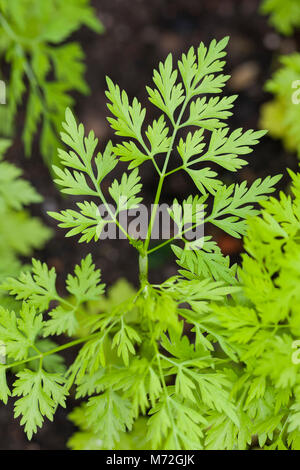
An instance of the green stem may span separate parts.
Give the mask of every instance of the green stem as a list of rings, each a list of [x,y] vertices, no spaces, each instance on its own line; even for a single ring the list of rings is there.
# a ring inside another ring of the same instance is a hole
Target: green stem
[[[139,257],[139,273],[141,288],[145,287],[148,283],[148,257],[146,253],[145,255],[141,253]]]
[[[162,171],[161,170],[160,177],[155,198],[153,211],[151,215],[150,222],[148,228],[147,235],[144,246],[145,252],[147,252],[149,245],[154,224],[156,216],[158,206],[160,199],[162,189],[170,157],[178,130],[179,130],[181,120],[184,113],[186,107],[190,99],[190,95],[187,95],[186,98],[174,127],[169,149],[166,156]]]
[[[164,393],[170,421],[171,425],[171,429],[173,430],[174,434],[175,441],[177,448],[179,448],[178,437],[177,437],[175,421],[174,420],[172,411],[169,404],[169,396],[166,383],[165,380],[161,363],[160,356],[157,345],[156,346],[156,355],[158,368],[160,376],[160,378],[163,388]]]
[[[19,361],[3,366],[6,370],[7,369],[28,363],[38,359],[40,360],[47,356],[52,355],[61,351],[77,345],[87,341],[99,335],[99,331],[83,338],[80,338],[76,340],[67,343],[61,346],[55,348],[46,352],[42,352],[39,354],[20,361]]]
[[[0,13],[0,23],[3,28],[8,35],[12,40],[16,42],[20,42],[20,41],[19,37],[18,37],[10,26],[5,17]]]
[[[157,211],[158,206],[160,198],[164,180],[164,176],[165,175],[161,174],[154,202],[153,211],[151,215],[150,222],[148,228],[146,239],[144,244],[144,248],[146,252],[147,252],[149,245],[153,228]]]
[[[179,170],[186,168],[184,167],[186,166],[182,165],[178,167],[165,174],[165,177],[167,177],[173,174],[178,171],[181,171]]]
[[[167,245],[173,241],[181,237],[186,233],[196,228],[201,224],[198,223],[196,224],[195,224],[181,232],[169,239],[147,251],[147,253],[148,255],[158,250]],[[201,223],[203,223],[202,221]]]
[[[148,155],[152,162],[159,175],[161,175],[161,172],[156,162],[154,157],[149,150],[146,144],[145,144],[143,139],[141,135],[137,138],[138,141],[145,151],[147,155]]]
[[[171,429],[173,429],[175,441],[177,446],[179,445],[177,436],[175,423],[172,412],[169,405],[169,396],[166,383],[160,358],[161,355],[159,351],[159,348],[153,334],[153,326],[149,318],[148,319],[149,328],[150,336],[150,342],[152,343],[155,353],[151,362],[152,363],[155,359],[157,364],[160,380],[165,398],[166,404],[168,411],[169,416],[171,425]]]
[[[111,210],[99,186],[95,177],[92,167],[90,166],[89,172],[88,173],[93,183],[99,197],[102,202],[105,206],[106,210],[117,226],[123,233],[129,241],[133,241],[134,240],[125,229],[119,222]]]
[[[75,302],[77,303],[73,304],[72,303],[68,301],[64,298],[58,295],[57,295],[53,297],[53,300],[55,300],[69,307],[71,311],[74,311],[79,307],[80,303],[81,302]]]

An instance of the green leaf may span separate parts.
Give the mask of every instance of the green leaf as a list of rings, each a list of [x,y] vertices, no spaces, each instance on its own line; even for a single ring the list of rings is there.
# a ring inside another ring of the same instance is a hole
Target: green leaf
[[[233,103],[238,96],[234,95],[233,96],[220,98],[216,97],[210,98],[208,101],[206,97],[201,98],[197,98],[196,100],[191,102],[189,109],[189,116],[187,120],[184,124],[184,126],[194,126],[201,127],[204,129],[211,130],[211,131],[220,127],[224,127],[226,124],[221,121],[225,120],[232,115],[232,111],[228,111],[233,108]]]
[[[261,8],[262,13],[270,15],[270,23],[281,33],[287,35],[291,35],[294,29],[300,25],[300,14],[299,5],[297,0],[289,0],[285,6],[280,0],[263,0],[260,8]]]
[[[56,335],[60,335],[64,333],[71,337],[75,334],[78,328],[79,324],[75,314],[75,305],[73,309],[65,310],[62,306],[58,306],[58,307],[49,312],[50,319],[44,324],[43,332],[43,336],[46,337]]]
[[[216,179],[217,173],[210,168],[206,167],[199,170],[195,170],[189,169],[186,170],[191,177],[197,187],[202,194],[206,194],[208,190],[208,192],[214,195],[222,185],[222,183],[220,180]]]
[[[140,191],[142,186],[139,182],[141,178],[138,174],[138,170],[136,169],[128,174],[124,173],[120,183],[115,179],[109,189],[109,193],[117,204],[118,212],[135,208],[137,208],[139,203],[142,201],[142,197],[135,197]]]
[[[104,445],[107,448],[113,448],[120,438],[120,433],[124,432],[127,429],[131,431],[133,419],[130,402],[111,390],[107,390],[101,395],[90,398],[85,408],[85,414],[87,422],[94,432],[100,434]]]
[[[57,298],[57,294],[55,285],[56,281],[56,274],[54,268],[49,270],[46,264],[32,258],[32,272],[22,272],[18,278],[18,279],[9,278],[2,284],[2,288],[8,291],[10,295],[14,295],[19,300],[29,300],[34,307],[40,311],[48,309],[51,300]]]
[[[4,404],[7,404],[8,400],[8,398],[11,394],[10,390],[7,385],[6,378],[6,373],[5,369],[3,365],[0,365],[0,400],[3,401]]]
[[[100,184],[105,177],[106,176],[115,168],[118,162],[113,153],[113,147],[111,141],[110,141],[107,145],[103,154],[103,155],[99,152],[96,157],[95,160],[96,165],[97,169],[97,184]]]
[[[127,161],[131,162],[128,168],[131,169],[135,168],[139,166],[144,162],[150,158],[150,157],[141,151],[132,140],[128,142],[125,142],[114,147],[114,151],[116,156],[120,157],[120,160]]]
[[[233,185],[227,187],[223,185],[216,191],[213,208],[211,215],[206,220],[217,226],[231,235],[238,238],[246,232],[247,225],[245,219],[258,213],[251,204],[266,200],[266,194],[274,192],[274,186],[281,178],[281,174],[273,177],[267,177],[263,180],[257,179],[248,189],[244,180],[241,184]],[[222,216],[225,218],[220,219],[218,218]]]
[[[21,421],[21,425],[25,425],[25,431],[29,440],[31,440],[32,436],[42,424],[45,416],[49,419],[52,420],[58,404],[65,407],[65,393],[62,385],[65,381],[59,374],[49,374],[42,370],[35,372],[25,369],[17,374],[18,378],[14,384],[13,396],[21,397],[15,402],[14,413],[15,418],[22,416]]]
[[[129,361],[129,353],[134,355],[135,353],[134,343],[140,343],[141,339],[139,335],[136,330],[123,322],[122,322],[120,330],[114,335],[112,343],[112,348],[117,347],[118,356],[122,356],[124,362],[128,367]]]
[[[120,90],[119,86],[114,84],[111,79],[107,77],[108,90],[106,95],[110,101],[108,107],[111,112],[116,118],[108,118],[112,128],[116,131],[116,134],[125,137],[131,137],[139,139],[141,135],[141,130],[145,115],[145,109],[143,109],[137,99],[135,97],[131,105],[126,92]]]
[[[203,148],[205,147],[205,143],[203,143],[204,135],[204,129],[199,129],[194,133],[189,132],[185,141],[181,137],[179,144],[177,148],[179,153],[182,158],[184,165],[186,166],[190,159],[192,157],[202,152]]]
[[[147,130],[146,135],[151,147],[151,155],[153,156],[157,154],[163,153],[168,151],[171,141],[171,137],[168,137],[169,128],[166,125],[165,120],[163,115],[157,120],[153,121],[152,125],[149,125]]]
[[[173,70],[173,61],[172,56],[170,53],[164,63],[160,61],[159,70],[154,70],[153,81],[156,86],[155,90],[148,87],[147,88],[149,99],[153,104],[166,113],[169,118],[173,121],[174,112],[183,101],[184,101],[183,90],[181,83],[176,84],[178,74],[177,70]]]
[[[148,431],[147,438],[155,449],[169,449],[176,450],[183,449],[187,450],[192,449],[202,450],[203,427],[208,423],[195,407],[186,405],[181,398],[173,397],[174,393],[170,387],[167,396],[162,396],[158,404],[149,411],[150,417],[148,421]]]
[[[82,303],[88,301],[97,300],[104,292],[105,284],[100,284],[101,274],[100,270],[96,270],[95,266],[92,262],[92,258],[90,254],[86,258],[81,261],[81,264],[76,266],[74,272],[76,276],[68,275],[67,282],[67,289],[71,294],[75,296],[78,302]]]
[[[83,203],[76,203],[81,212],[69,209],[61,211],[60,213],[51,212],[47,213],[52,217],[60,222],[58,225],[63,228],[71,228],[66,235],[68,237],[80,234],[81,236],[78,242],[89,242],[94,238],[95,242],[98,240],[103,229],[107,222],[100,216],[99,210],[95,203],[86,201]]]
[[[4,309],[1,306],[0,313],[0,338],[1,342],[5,347],[5,352],[8,358],[12,358],[16,360],[22,360],[27,358],[29,353],[30,348],[32,348],[35,342],[37,336],[41,329],[43,324],[41,315],[37,315],[34,308],[30,308],[28,304],[24,302],[20,311],[20,316],[17,318],[15,312]]]
[[[228,128],[213,130],[208,150],[198,161],[211,161],[218,164],[226,169],[230,171],[235,171],[248,163],[244,160],[236,157],[240,155],[250,154],[253,150],[251,146],[256,145],[261,137],[266,134],[266,131],[257,131],[249,130],[242,134],[242,129],[237,129],[228,135],[229,130]]]
[[[92,196],[97,195],[97,192],[89,187],[87,183],[85,175],[81,172],[77,171],[72,172],[67,169],[63,170],[53,164],[53,169],[56,174],[58,178],[54,180],[55,183],[63,187],[62,192],[67,194],[78,195],[84,194],[85,195],[90,195]]]

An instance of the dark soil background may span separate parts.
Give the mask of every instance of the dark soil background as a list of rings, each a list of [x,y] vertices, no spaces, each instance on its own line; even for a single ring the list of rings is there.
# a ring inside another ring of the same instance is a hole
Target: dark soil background
[[[74,35],[74,39],[80,41],[86,54],[87,78],[92,93],[87,97],[77,96],[76,114],[88,129],[94,129],[103,147],[110,138],[116,140],[106,120],[105,75],[109,76],[128,92],[130,97],[136,96],[151,111],[151,105],[147,100],[145,85],[150,84],[153,68],[171,51],[176,59],[192,45],[197,46],[201,40],[208,44],[213,38],[220,39],[225,36],[230,35],[226,72],[232,75],[225,94],[240,94],[235,106],[235,115],[230,121],[231,127],[257,128],[259,124],[259,111],[261,104],[269,98],[263,90],[264,84],[276,67],[278,55],[298,49],[300,38],[282,38],[268,24],[267,19],[258,13],[259,0],[94,0],[93,3],[106,30],[100,37],[84,28]],[[39,258],[56,267],[62,285],[66,275],[82,257],[91,250],[96,265],[101,267],[104,281],[109,285],[124,276],[135,286],[138,280],[136,251],[124,241],[108,241],[86,245],[78,244],[76,238],[64,238],[64,232],[45,214],[49,210],[58,210],[71,206],[74,202],[60,196],[38,151],[38,144],[31,159],[25,160],[22,143],[17,141],[8,155],[10,159],[23,168],[25,175],[44,197],[44,203],[38,207],[32,207],[32,213],[43,218],[46,224],[53,227],[54,236],[42,253],[38,253]],[[68,403],[68,410],[58,409],[54,423],[47,422],[29,444],[20,426],[13,418],[13,399],[8,406],[0,406],[0,449],[64,449],[73,429],[66,416],[74,404],[71,399]],[[224,172],[224,177],[227,182],[247,180],[251,182],[258,177],[283,173],[284,177],[280,183],[280,188],[285,188],[288,183],[286,166],[296,170],[298,165],[296,156],[287,154],[279,143],[266,136],[249,157],[250,165],[235,175]],[[153,257],[151,278],[158,282],[175,273],[176,268],[169,249]],[[164,196],[165,201],[171,201],[174,195],[180,198],[194,191],[193,184],[180,173],[167,181]],[[242,249],[241,243],[216,231],[214,233],[224,253],[231,255],[233,260],[237,260]],[[145,201],[151,201],[157,185],[156,174],[149,165],[143,171]],[[126,168],[120,164],[119,174]],[[148,118],[154,118],[149,111]]]

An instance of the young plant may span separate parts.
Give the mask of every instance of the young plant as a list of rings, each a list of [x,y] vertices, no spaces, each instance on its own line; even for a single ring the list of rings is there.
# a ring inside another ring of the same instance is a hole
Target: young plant
[[[259,447],[274,450],[300,449],[300,405],[299,352],[300,340],[300,289],[300,174],[290,172],[292,179],[291,195],[280,194],[280,199],[271,198],[262,203],[263,208],[260,216],[249,221],[248,233],[245,239],[245,246],[247,253],[243,257],[243,263],[239,273],[242,289],[231,306],[220,305],[212,306],[213,315],[203,321],[209,326],[221,325],[219,332],[231,344],[244,367],[235,371],[237,378],[232,394],[238,404],[240,420],[250,439],[251,435],[257,435]],[[216,425],[227,429],[226,440],[233,442],[236,437],[229,422],[227,426],[222,417],[216,415],[213,421]]]
[[[300,25],[300,5],[298,0],[287,0],[283,2],[282,0],[263,0],[261,5],[261,9],[262,13],[270,15],[270,22],[281,34],[288,35],[292,35],[294,28],[298,28]]]
[[[249,440],[239,413],[238,403],[230,394],[237,377],[226,365],[238,356],[225,335],[219,335],[219,326],[205,324],[203,320],[211,314],[211,301],[226,305],[229,295],[238,291],[236,269],[222,253],[210,236],[204,236],[194,244],[187,240],[186,228],[182,227],[177,236],[152,246],[152,234],[165,180],[180,171],[187,174],[199,192],[181,202],[175,201],[171,214],[175,221],[189,208],[186,224],[197,225],[197,205],[202,204],[204,223],[215,225],[234,237],[240,237],[246,233],[246,218],[259,213],[253,205],[268,198],[280,176],[259,179],[249,186],[244,182],[226,186],[211,165],[234,172],[247,164],[245,156],[266,132],[240,129],[231,132],[225,124],[236,97],[219,96],[229,76],[222,74],[228,37],[218,42],[213,40],[207,48],[202,42],[196,50],[192,46],[174,68],[172,54],[153,72],[154,87],[147,87],[150,102],[159,110],[158,117],[144,130],[146,112],[136,98],[130,100],[125,92],[108,78],[109,121],[116,134],[125,139],[115,145],[109,142],[103,153],[96,151],[98,141],[92,131],[86,136],[83,124],[78,125],[71,111],[67,109],[61,138],[69,150],[58,150],[62,167],[55,167],[56,181],[64,193],[88,197],[74,208],[51,214],[67,232],[67,236],[78,236],[80,242],[97,241],[109,224],[115,223],[137,251],[140,269],[140,285],[137,291],[120,299],[119,303],[106,302],[104,284],[89,254],[66,279],[66,289],[70,298],[64,298],[56,291],[56,272],[34,259],[32,271],[6,281],[3,288],[24,303],[19,314],[2,309],[0,315],[0,337],[6,346],[8,362],[0,367],[0,392],[2,400],[6,403],[10,394],[16,397],[15,418],[20,416],[29,440],[46,417],[52,419],[58,405],[64,406],[68,393],[73,389],[77,399],[86,399],[70,416],[81,430],[70,439],[70,447],[77,449],[117,449],[121,448],[182,449],[199,449],[212,447],[210,420],[216,415],[227,423],[239,437],[240,445],[245,447]],[[120,211],[137,207],[142,200],[140,193],[142,188],[138,167],[146,162],[153,164],[157,177],[157,190],[145,240],[136,240],[120,222]],[[148,274],[148,256],[170,242],[180,268],[177,275],[158,285],[151,284]],[[81,345],[75,360],[65,372],[52,373],[57,354],[68,348]],[[104,191],[103,179],[118,165],[119,160],[128,162],[130,171],[111,183],[108,191],[111,200]],[[71,340],[60,346],[40,348],[41,338],[52,338],[63,333]],[[6,371],[19,367],[11,392],[5,380]],[[215,442],[224,442],[224,430],[214,426]],[[110,216],[104,219],[97,207],[100,202]],[[179,161],[176,168],[169,169],[170,160]],[[116,211],[109,203],[113,199]],[[202,249],[196,250],[201,241]]]
[[[2,139],[0,139],[0,212],[1,216],[0,231],[0,281],[2,282],[7,276],[15,276],[19,274],[22,268],[20,257],[27,257],[32,255],[33,250],[41,248],[50,237],[51,233],[50,229],[44,226],[38,218],[31,217],[25,209],[29,204],[41,202],[42,198],[28,182],[20,177],[22,172],[12,164],[3,160],[3,155],[10,145],[10,141]],[[0,296],[0,301],[2,305],[7,301],[7,297]]]
[[[25,93],[28,97],[23,137],[25,148],[25,153],[29,156],[31,152],[33,137],[41,124],[40,150],[46,162],[50,165],[56,156],[56,151],[59,144],[59,133],[64,116],[65,108],[73,104],[71,92],[76,91],[87,95],[89,89],[84,79],[85,66],[83,62],[84,54],[80,44],[76,42],[66,42],[70,35],[84,25],[99,33],[103,30],[102,25],[95,16],[89,0],[42,0],[0,0],[0,54],[2,61],[10,65],[9,79],[5,75],[1,77],[7,84],[7,105],[0,111],[5,113],[5,132],[11,133],[17,111],[23,100]]]

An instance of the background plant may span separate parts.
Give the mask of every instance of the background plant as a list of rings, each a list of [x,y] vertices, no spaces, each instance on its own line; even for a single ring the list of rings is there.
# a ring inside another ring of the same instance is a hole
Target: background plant
[[[80,243],[97,239],[107,222],[101,218],[96,206],[100,202],[107,206],[113,221],[125,234],[138,253],[140,272],[140,288],[118,305],[102,305],[105,288],[89,254],[66,280],[66,289],[70,298],[61,298],[56,289],[56,272],[34,259],[32,271],[6,281],[3,288],[24,303],[18,315],[2,308],[0,318],[0,337],[7,345],[8,364],[1,366],[1,398],[6,403],[11,392],[6,383],[5,376],[7,369],[19,367],[12,393],[16,396],[15,417],[20,416],[29,440],[47,416],[51,420],[58,405],[64,406],[66,397],[74,384],[76,398],[86,398],[85,403],[73,411],[72,418],[81,429],[70,441],[71,448],[118,448],[123,446],[158,449],[198,449],[213,447],[211,421],[216,415],[227,421],[239,437],[240,446],[245,447],[250,443],[240,418],[236,401],[229,395],[237,376],[226,366],[238,357],[226,336],[219,334],[219,325],[210,327],[201,320],[211,313],[210,301],[227,303],[229,294],[237,292],[236,270],[209,236],[205,236],[203,249],[196,251],[188,249],[184,231],[177,237],[183,246],[172,246],[180,269],[177,275],[158,285],[151,285],[148,274],[148,256],[167,242],[150,247],[151,235],[156,213],[152,213],[145,242],[133,239],[119,223],[118,214],[122,210],[136,207],[142,199],[138,167],[148,161],[152,163],[158,176],[155,204],[160,203],[164,181],[177,171],[184,171],[193,181],[199,193],[181,202],[181,213],[185,210],[187,202],[200,203],[205,207],[204,223],[211,223],[235,237],[240,237],[246,233],[246,218],[258,213],[253,204],[265,199],[281,176],[258,179],[248,188],[246,182],[226,186],[211,165],[235,172],[247,163],[244,157],[266,132],[240,129],[230,132],[225,122],[236,97],[218,97],[229,76],[222,74],[227,38],[219,42],[212,41],[207,49],[202,42],[196,52],[193,47],[178,61],[178,69],[174,68],[171,54],[153,74],[154,88],[147,87],[149,99],[159,111],[159,115],[145,131],[143,125],[146,112],[135,97],[132,102],[124,92],[108,78],[108,106],[113,116],[108,119],[117,135],[126,139],[115,146],[110,142],[102,153],[95,151],[98,142],[92,131],[86,136],[83,124],[78,125],[71,111],[67,109],[62,139],[70,150],[58,150],[62,167],[54,167],[56,182],[66,194],[87,196],[92,199],[77,203],[77,208],[51,214],[71,236],[78,235]],[[47,361],[66,348],[82,344],[74,363],[65,372],[53,373]],[[118,209],[115,215],[110,210],[101,183],[116,166],[119,160],[128,161],[130,173],[124,173],[120,181],[115,179],[107,191]],[[63,333],[71,339],[62,346],[40,349],[39,342],[42,337],[52,338]],[[147,432],[142,441],[136,439],[137,431],[147,423]],[[177,150],[178,167],[168,171],[169,162]],[[219,439],[224,438],[224,430],[213,429]],[[192,211],[189,223],[194,224],[196,214]]]
[[[266,91],[270,92],[274,98],[270,101],[264,104],[261,111],[261,126],[265,128],[269,129],[270,133],[274,138],[278,138],[282,140],[288,151],[296,152],[300,157],[299,117],[300,118],[299,88],[300,80],[300,53],[294,53],[280,58],[280,67],[266,84]],[[295,97],[293,102],[293,94]]]
[[[37,131],[41,125],[40,142],[40,151],[49,166],[56,157],[56,151],[59,141],[59,134],[66,107],[72,105],[74,101],[71,93],[76,91],[87,95],[89,89],[84,78],[85,67],[83,62],[84,52],[78,42],[67,42],[70,36],[83,25],[87,26],[97,32],[103,31],[103,27],[96,17],[89,0],[45,0],[41,2],[37,0],[0,0],[0,54],[2,61],[2,70],[1,77],[7,84],[7,105],[0,110],[6,115],[3,120],[2,135],[8,134],[11,136],[16,115],[18,109],[26,97],[27,101],[25,122],[22,136],[24,142],[26,155],[30,157],[33,139]]]
[[[270,131],[271,136],[277,139],[281,139],[288,151],[296,152],[300,156],[299,121],[300,114],[299,107],[300,61],[300,54],[296,52],[280,56],[278,68],[267,82],[265,87],[266,91],[273,95],[273,98],[262,106],[261,111],[261,127]],[[271,22],[277,31],[286,35],[291,35],[300,25],[300,3],[296,0],[290,0],[284,3],[277,0],[266,0],[262,5],[262,11],[266,13],[271,13]]]
[[[5,161],[3,157],[5,152],[10,145],[10,141],[2,139],[0,142],[0,212],[1,216],[0,231],[0,278],[1,282],[8,276],[15,276],[19,274],[23,264],[22,259],[31,255],[35,249],[42,248],[51,235],[50,229],[43,225],[40,219],[31,216],[29,212],[25,208],[31,204],[41,202],[42,198],[30,184],[21,177],[21,171],[14,165]],[[0,301],[2,306],[8,302],[8,298],[1,296]]]
[[[261,5],[261,9],[262,13],[270,15],[270,23],[282,34],[287,35],[291,35],[294,29],[300,26],[300,11],[299,4],[298,0],[288,0],[284,2],[280,0],[263,0]]]

